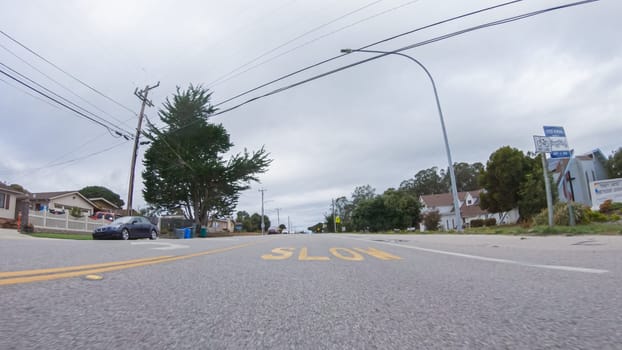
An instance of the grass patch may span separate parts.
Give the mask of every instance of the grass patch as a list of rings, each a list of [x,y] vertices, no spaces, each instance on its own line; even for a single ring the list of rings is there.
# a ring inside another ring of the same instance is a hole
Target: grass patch
[[[557,225],[549,228],[547,225],[535,226],[528,228],[521,227],[520,225],[510,225],[476,228],[469,228],[465,230],[465,233],[472,234],[497,234],[520,235],[574,235],[597,234],[622,234],[622,225],[614,223],[592,223],[588,224],[585,224],[573,226],[563,226]]]
[[[92,235],[90,234],[78,234],[56,233],[30,233],[29,235],[34,236],[32,237],[46,238],[63,239],[84,240],[92,240]]]

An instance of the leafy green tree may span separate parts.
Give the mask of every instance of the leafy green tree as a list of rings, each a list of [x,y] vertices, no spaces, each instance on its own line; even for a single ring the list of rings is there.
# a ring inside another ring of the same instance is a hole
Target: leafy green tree
[[[208,118],[215,110],[210,103],[211,94],[203,87],[190,85],[187,90],[178,89],[171,99],[167,98],[159,112],[160,120],[165,124],[165,128],[158,128],[150,123],[145,137],[151,141],[144,157],[143,181],[145,186],[143,193],[145,200],[155,207],[171,211],[181,207],[189,219],[193,220],[196,226],[207,223],[209,216],[229,216],[237,203],[240,191],[248,189],[250,182],[258,181],[257,175],[266,171],[271,161],[263,148],[251,153],[247,151],[232,155],[228,159],[224,158],[233,145],[228,134],[222,125],[208,122]]]
[[[622,178],[622,147],[621,147],[616,151],[610,156],[609,156],[608,160],[606,164],[610,179],[611,178]]]
[[[487,191],[480,193],[480,207],[491,212],[505,212],[517,207],[520,197],[520,188],[526,174],[531,171],[532,160],[528,157],[524,155],[522,151],[508,146],[503,146],[491,154],[485,169],[480,175],[479,179],[480,185]]]
[[[260,232],[261,230],[261,215],[257,213],[254,213],[250,218],[250,227],[249,232]],[[266,232],[270,227],[271,225],[270,219],[267,217],[269,216],[264,215],[264,228]]]
[[[352,204],[355,206],[361,201],[374,198],[376,196],[375,191],[376,190],[369,185],[366,185],[362,186],[357,186],[352,194]]]
[[[281,233],[288,228],[287,227],[285,224],[280,224],[279,227],[278,227]]]
[[[335,200],[335,210],[337,215],[341,221],[341,225],[347,229],[351,227],[351,217],[354,206],[353,202],[348,200],[345,196],[341,196]],[[341,233],[341,228],[339,230]]]
[[[526,173],[519,187],[519,193],[518,207],[521,218],[527,219],[539,214],[543,209],[547,208],[545,182],[543,175],[541,156],[539,155],[533,159],[529,158],[531,170]],[[557,186],[551,186],[552,196],[553,199],[557,198]],[[554,183],[550,174],[548,175],[551,184]]]
[[[464,162],[454,163],[454,170],[456,181],[456,185],[459,192],[476,190],[480,188],[479,185],[478,180],[480,173],[484,170],[484,166],[482,163],[478,162],[471,164]],[[450,189],[451,183],[449,169],[446,170],[442,180],[446,188]]]
[[[390,188],[383,193],[382,198],[384,202],[385,213],[386,217],[384,221],[386,226],[382,229],[388,230],[395,229],[404,229],[415,226],[419,223],[421,206],[417,195],[412,192],[403,190],[397,190]]]
[[[430,211],[425,214],[423,218],[423,223],[425,226],[426,230],[435,231],[439,229],[440,225],[440,221],[441,219],[439,211],[435,210],[434,211]]]
[[[236,222],[241,223],[242,225],[242,229],[246,232],[252,232],[253,228],[251,222],[251,216],[245,211],[238,211],[236,215]]]
[[[439,172],[437,166],[432,168],[421,170],[415,174],[414,178],[406,180],[401,183],[399,188],[402,190],[406,190],[411,192],[418,196],[422,195],[437,194],[449,192],[449,186],[442,180],[445,175],[444,171]]]
[[[353,210],[352,219],[355,229],[361,231],[367,231],[376,232],[384,230],[388,226],[386,222],[387,216],[383,198],[380,196],[375,196],[377,197],[360,200]]]
[[[15,190],[25,194],[29,194],[30,192],[22,186],[18,184],[12,184],[8,186]]]
[[[105,187],[101,186],[87,186],[78,191],[82,195],[87,198],[103,198],[116,205],[123,208],[124,203],[119,194],[115,193],[111,190]]]

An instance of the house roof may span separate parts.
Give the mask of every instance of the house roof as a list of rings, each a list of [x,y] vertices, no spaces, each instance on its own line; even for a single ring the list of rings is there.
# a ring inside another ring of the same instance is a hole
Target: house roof
[[[487,210],[481,209],[479,205],[472,205],[470,206],[462,206],[461,209],[461,213],[462,217],[468,218],[469,217],[474,217],[489,213],[488,212]]]
[[[14,194],[23,195],[24,193],[14,189],[11,187],[0,182],[0,191],[5,192],[9,192]]]
[[[444,194],[422,195],[421,199],[428,207],[453,206],[453,197],[451,193],[442,193]],[[481,190],[466,191],[462,192],[458,192],[458,197],[460,201],[464,201],[468,193],[472,193],[473,197],[479,197],[479,193],[483,191]]]
[[[47,200],[56,198],[64,196],[75,193],[79,194],[79,192],[77,191],[57,191],[55,192],[43,192],[31,193],[30,197],[33,199],[42,200]]]
[[[55,192],[45,192],[31,193],[28,197],[32,200],[50,200],[58,198],[67,196],[73,194],[77,195],[94,207],[96,207],[92,202],[77,191],[59,191]]]
[[[89,199],[91,202],[100,201],[107,203],[110,206],[115,209],[119,209],[121,208],[117,205],[102,197],[99,197],[95,198],[89,198]]]

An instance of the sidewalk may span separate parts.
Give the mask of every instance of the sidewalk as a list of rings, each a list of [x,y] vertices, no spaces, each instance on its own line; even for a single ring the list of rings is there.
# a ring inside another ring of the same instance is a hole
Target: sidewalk
[[[19,233],[18,231],[14,229],[10,229],[0,228],[0,240],[7,239],[33,239],[35,238],[28,235],[27,235]]]

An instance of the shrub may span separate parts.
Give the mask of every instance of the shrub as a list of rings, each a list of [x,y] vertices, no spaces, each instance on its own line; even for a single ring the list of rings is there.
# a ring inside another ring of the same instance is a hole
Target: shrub
[[[605,201],[599,206],[599,212],[602,213],[608,213],[612,211],[612,200],[609,200],[609,199]]]
[[[433,231],[437,231],[439,229],[440,219],[440,213],[437,211],[431,211],[427,213],[426,213],[423,218],[423,222],[427,230]]]
[[[496,226],[496,219],[494,218],[489,218],[484,221],[484,225],[488,227],[492,226]]]
[[[608,217],[601,211],[593,211],[589,209],[587,210],[586,211],[586,216],[589,222],[604,222],[608,221]]]
[[[569,214],[568,203],[560,202],[554,205],[553,212],[553,221],[555,225],[569,225]],[[583,205],[578,203],[572,203],[572,207],[575,218],[575,224],[584,224],[590,222],[590,218],[588,213],[589,207]],[[537,225],[548,225],[548,213],[547,209],[544,209],[534,218]]]
[[[83,217],[83,213],[82,212],[79,208],[75,207],[72,207],[70,211],[70,215],[76,218],[80,218]]]
[[[470,221],[470,223],[471,227],[475,228],[476,227],[483,227],[485,223],[486,222],[482,219],[474,219]]]

